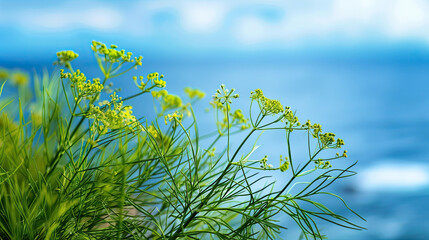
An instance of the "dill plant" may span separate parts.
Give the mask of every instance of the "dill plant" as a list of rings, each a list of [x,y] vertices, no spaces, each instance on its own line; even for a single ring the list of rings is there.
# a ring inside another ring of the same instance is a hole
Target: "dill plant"
[[[321,194],[340,201],[353,213],[339,196],[326,191],[327,187],[340,179],[354,175],[351,164],[345,168],[335,167],[335,161],[347,157],[346,152],[334,154],[329,150],[342,148],[344,141],[331,133],[323,133],[320,124],[313,124],[309,121],[301,125],[295,113],[288,107],[283,107],[280,101],[267,98],[260,89],[251,92],[249,118],[241,109],[232,109],[239,98],[234,89],[228,90],[223,84],[216,92],[211,103],[217,120],[212,133],[201,136],[192,105],[164,89],[167,81],[158,73],[133,77],[136,87],[136,94],[122,98],[119,93],[113,90],[110,81],[142,65],[142,57],[133,57],[132,53],[94,41],[91,46],[102,77],[91,79],[71,64],[79,56],[72,51],[59,51],[57,64],[64,68],[52,75],[45,73],[41,79],[35,76],[32,90],[28,85],[29,79],[27,74],[0,69],[0,76],[7,93],[0,102],[0,239],[279,239],[281,230],[286,228],[278,222],[279,217],[288,217],[294,220],[306,239],[323,239],[323,234],[319,230],[317,221],[324,220],[340,226],[355,229],[363,228],[330,210],[322,203],[315,200]],[[267,156],[256,160],[251,156],[257,148],[251,137],[265,131],[278,131],[286,135],[284,155],[278,163],[270,162]],[[128,101],[144,94],[151,94],[156,104],[156,117],[152,119],[134,116]],[[308,155],[295,157],[291,145],[292,134],[307,134]],[[275,180],[268,177],[272,171],[281,171],[287,180],[283,186],[274,187]],[[185,92],[192,103],[206,95],[197,89],[186,87]],[[233,147],[230,141],[234,133],[246,134],[239,146]],[[11,86],[5,84],[9,79],[18,90],[14,93]]]

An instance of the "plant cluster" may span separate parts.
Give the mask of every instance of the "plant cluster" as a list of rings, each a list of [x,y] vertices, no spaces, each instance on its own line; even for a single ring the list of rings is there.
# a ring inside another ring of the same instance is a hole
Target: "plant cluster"
[[[205,93],[193,88],[185,88],[188,102],[164,89],[167,83],[162,74],[153,73],[128,79],[136,83],[136,94],[121,98],[121,92],[112,89],[110,81],[142,65],[142,56],[134,57],[132,53],[94,41],[92,47],[102,77],[89,79],[80,69],[74,70],[72,63],[79,55],[71,51],[59,51],[57,64],[65,68],[50,76],[45,74],[41,80],[36,76],[33,82],[33,90],[29,90],[29,76],[0,68],[1,91],[6,86],[0,105],[0,239],[265,239],[278,239],[285,226],[279,221],[283,216],[293,219],[302,231],[302,237],[309,239],[324,239],[318,227],[317,220],[324,220],[347,228],[363,229],[315,200],[318,196],[324,195],[340,201],[349,209],[340,197],[325,189],[340,179],[356,174],[349,169],[355,164],[350,164],[347,168],[335,167],[335,161],[347,157],[346,152],[331,155],[331,150],[340,149],[344,144],[343,140],[328,132],[324,133],[320,124],[301,123],[290,107],[283,107],[280,101],[267,98],[259,88],[250,94],[249,118],[241,109],[233,109],[234,103],[240,96],[223,85],[216,92],[211,103],[216,121],[215,131],[200,135],[193,103],[205,97]],[[284,154],[277,165],[269,161],[269,155],[257,160],[253,157],[258,148],[256,141],[252,144],[253,136],[264,131],[274,131],[285,135]],[[155,103],[156,118],[152,119],[134,115],[129,100],[150,93]],[[293,134],[307,134],[308,156],[295,156],[290,139]],[[282,186],[274,186],[276,181],[268,176],[274,171],[280,171],[286,180]],[[231,143],[232,134],[241,133],[245,136],[238,145]],[[9,79],[18,87],[17,97],[6,83]]]

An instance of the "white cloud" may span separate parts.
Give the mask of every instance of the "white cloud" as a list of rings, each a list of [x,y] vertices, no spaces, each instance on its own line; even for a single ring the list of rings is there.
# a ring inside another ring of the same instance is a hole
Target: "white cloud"
[[[62,31],[79,28],[86,28],[98,30],[107,30],[117,28],[122,22],[122,14],[113,8],[103,7],[82,8],[85,10],[82,10],[76,7],[75,9],[71,8],[53,8],[36,11],[32,10],[23,11],[17,15],[19,15],[17,19],[20,25],[34,31],[35,30]]]
[[[427,1],[417,0],[404,0],[402,1],[396,1],[392,6],[388,16],[389,18],[387,22],[388,24],[388,31],[392,36],[397,37],[416,36],[420,36],[426,39],[429,39],[429,34],[427,33],[429,25],[429,15],[427,14],[429,11],[429,5]]]
[[[192,33],[208,33],[215,32],[220,27],[224,20],[225,16],[229,9],[227,3],[218,2],[214,2],[199,1],[195,2],[189,2],[182,4],[177,5],[180,12],[180,16],[182,25],[185,30]]]
[[[255,44],[266,41],[270,38],[274,38],[275,39],[279,37],[276,33],[275,29],[271,29],[273,27],[261,19],[253,16],[247,16],[240,19],[237,24],[236,29],[234,32],[235,37],[242,43],[249,44]],[[267,36],[267,34],[272,34],[271,36]]]
[[[186,34],[206,34],[215,32],[221,27],[224,22],[226,14],[231,10],[232,6],[226,2],[204,1],[186,1],[180,2],[172,1],[154,2],[150,1],[146,2],[138,2],[120,5],[96,3],[90,3],[83,1],[77,1],[73,4],[68,3],[58,4],[54,6],[20,8],[20,6],[15,6],[13,11],[7,11],[0,9],[0,24],[17,25],[31,31],[65,31],[77,29],[87,29],[103,31],[115,31],[127,32],[134,35],[151,34],[156,34],[157,30],[157,19],[151,18],[159,13],[164,14],[172,14],[178,16],[178,20],[168,27],[172,29],[182,31]]]
[[[25,31],[63,31],[85,29],[125,34],[139,36],[156,36],[161,26],[163,32],[167,33],[171,32],[171,39],[179,38],[196,37],[209,33],[213,38],[208,41],[222,41],[228,44],[264,44],[276,42],[284,45],[293,47],[300,44],[310,45],[322,41],[330,42],[335,45],[337,41],[346,41],[356,42],[376,39],[380,41],[399,41],[411,39],[429,42],[429,8],[429,0],[329,0],[321,2],[312,0],[298,1],[271,0],[267,1],[245,0],[229,1],[225,0],[213,1],[175,1],[171,0],[163,1],[145,1],[121,3],[96,1],[92,2],[78,0],[71,2],[64,2],[58,3],[53,6],[48,5],[8,3],[9,7],[0,7],[0,26],[23,27]],[[272,9],[278,16],[271,18],[264,9]],[[167,15],[167,20],[162,18]]]
[[[418,39],[429,42],[429,34],[427,30],[429,27],[429,2],[422,0],[357,0],[353,1],[345,0],[333,0],[331,1],[326,1],[324,7],[308,8],[303,8],[297,5],[276,5],[277,9],[285,13],[283,18],[276,22],[269,21],[261,17],[255,16],[251,14],[242,16],[237,22],[233,31],[237,40],[244,43],[262,43],[266,41],[278,41],[288,43],[299,43],[305,41],[307,44],[309,40],[314,42],[323,39],[329,39],[334,41],[339,38],[353,40],[364,40],[379,37],[385,40]]]
[[[365,169],[360,171],[358,175],[358,186],[361,190],[368,191],[408,191],[421,189],[429,186],[429,166],[421,164],[391,163],[383,163],[367,169]]]

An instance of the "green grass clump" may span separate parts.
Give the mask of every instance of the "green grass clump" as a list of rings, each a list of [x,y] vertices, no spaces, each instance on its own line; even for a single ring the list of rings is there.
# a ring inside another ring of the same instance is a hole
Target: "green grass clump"
[[[306,239],[323,239],[317,221],[321,219],[347,228],[363,229],[316,201],[321,194],[338,200],[348,207],[340,197],[326,190],[332,183],[355,174],[350,169],[354,163],[345,168],[337,167],[334,161],[346,157],[346,152],[333,154],[329,150],[341,148],[344,142],[332,133],[323,133],[320,124],[301,123],[290,107],[283,107],[280,101],[267,98],[259,88],[250,94],[251,101],[248,119],[242,110],[232,108],[240,96],[222,84],[211,101],[216,121],[213,131],[201,136],[197,124],[197,118],[190,104],[205,97],[205,93],[193,88],[185,88],[190,103],[164,89],[167,82],[159,73],[133,77],[136,87],[136,94],[122,98],[119,92],[112,89],[110,81],[140,66],[142,58],[125,51],[93,41],[92,49],[102,74],[100,78],[91,79],[71,64],[79,56],[72,51],[59,51],[57,64],[65,68],[51,75],[44,74],[42,80],[35,76],[31,89],[29,76],[23,72],[0,69],[3,95],[0,101],[0,239],[278,239],[281,230],[285,228],[279,221],[283,216],[294,220]],[[265,131],[276,131],[285,134],[284,155],[277,164],[268,160],[268,156],[256,160],[253,156],[258,147],[251,139]],[[156,106],[156,118],[136,117],[127,102],[144,94],[151,94]],[[308,156],[295,156],[291,147],[293,134],[305,134]],[[284,185],[274,186],[275,181],[268,176],[275,171],[283,172]],[[241,133],[244,137],[235,148],[231,143],[232,134]]]

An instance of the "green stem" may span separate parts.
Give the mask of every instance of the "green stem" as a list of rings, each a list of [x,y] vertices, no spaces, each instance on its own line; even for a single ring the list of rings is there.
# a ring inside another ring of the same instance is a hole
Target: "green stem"
[[[278,192],[276,196],[272,199],[270,199],[268,203],[265,203],[263,207],[259,208],[259,210],[254,214],[252,218],[250,218],[238,228],[235,232],[234,236],[239,232],[241,232],[245,227],[262,213],[266,208],[268,206],[274,201],[282,195],[283,193],[289,186],[298,175],[311,163],[314,158],[315,157],[324,149],[319,149],[316,153],[316,154],[312,156],[308,162],[295,174],[292,177],[288,182],[283,188],[282,190]]]
[[[211,196],[219,183],[222,179],[227,173],[229,169],[232,165],[232,161],[234,160],[238,153],[244,145],[247,140],[248,140],[255,130],[256,129],[252,129],[252,131],[248,134],[244,140],[237,149],[234,154],[230,161],[228,163],[221,175],[217,178],[215,182],[206,188],[211,188],[211,190],[208,194],[204,199],[195,209],[199,209],[203,207],[209,200],[212,196]],[[193,211],[192,213],[184,222],[169,239],[172,240],[176,239],[182,232],[191,222],[197,215],[199,211]],[[198,194],[197,198],[201,195],[199,194]]]

